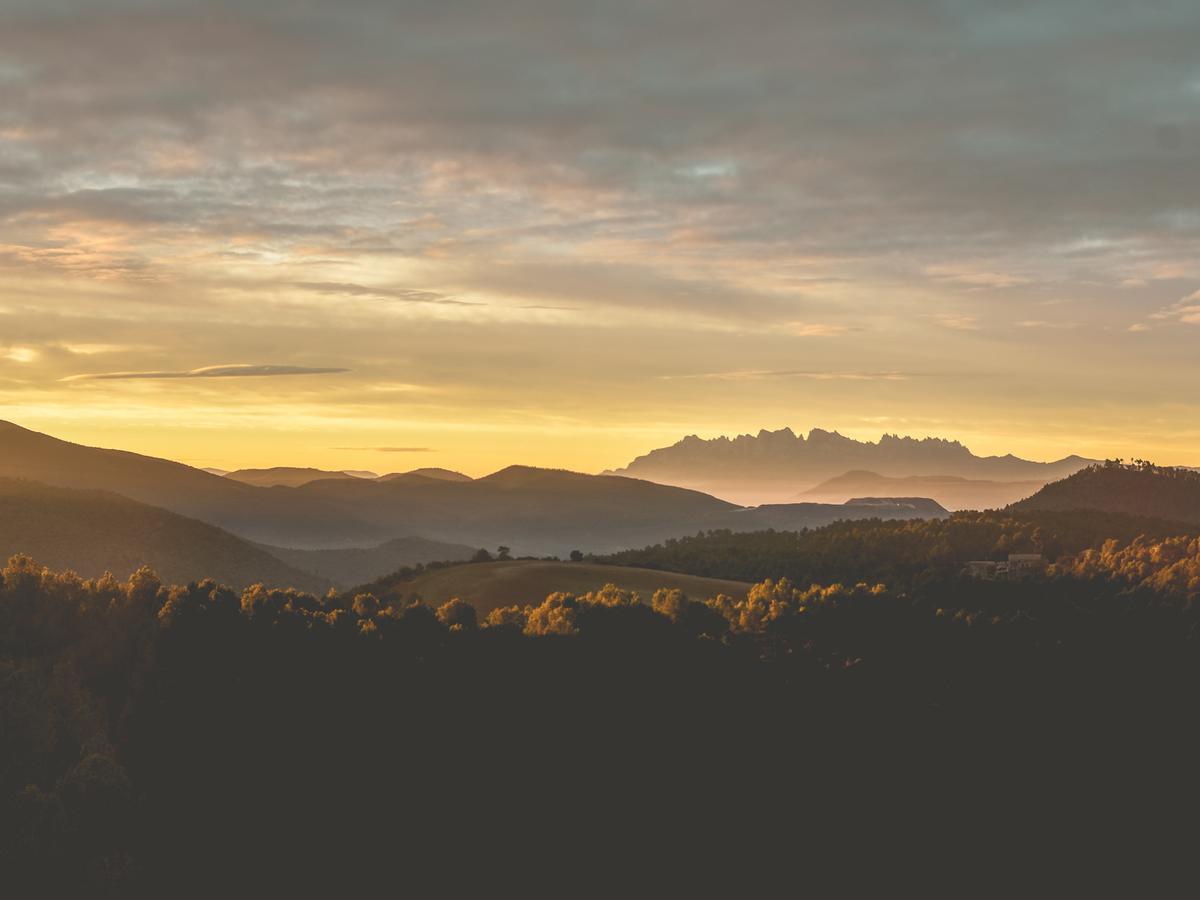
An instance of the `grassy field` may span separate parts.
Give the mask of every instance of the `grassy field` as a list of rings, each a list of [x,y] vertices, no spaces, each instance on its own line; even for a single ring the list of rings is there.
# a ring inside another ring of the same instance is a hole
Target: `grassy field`
[[[461,565],[427,572],[395,589],[404,594],[416,592],[427,602],[435,606],[455,597],[471,602],[482,616],[499,606],[537,604],[554,591],[582,593],[598,589],[609,583],[638,592],[646,602],[657,588],[679,588],[693,599],[704,599],[722,593],[743,597],[750,586],[746,583],[714,579],[646,569],[584,563],[529,561],[522,560]]]

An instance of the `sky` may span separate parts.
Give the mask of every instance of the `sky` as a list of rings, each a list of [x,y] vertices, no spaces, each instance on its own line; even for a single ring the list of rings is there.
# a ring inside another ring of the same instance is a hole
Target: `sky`
[[[478,475],[515,462],[598,472],[683,437],[819,427],[874,440],[883,432],[960,439],[978,453],[1147,457],[1163,464],[1200,464],[1200,6],[1181,2],[914,0],[528,0],[140,2],[136,0],[0,0],[0,417],[68,439],[225,468],[280,464],[395,471],[436,464]]]

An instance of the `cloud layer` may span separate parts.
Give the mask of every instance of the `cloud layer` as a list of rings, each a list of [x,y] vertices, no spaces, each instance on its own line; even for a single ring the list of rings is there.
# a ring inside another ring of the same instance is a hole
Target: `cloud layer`
[[[344,368],[291,366],[287,365],[260,365],[238,364],[204,367],[187,371],[162,371],[87,373],[69,376],[63,381],[94,381],[147,379],[151,380],[174,379],[262,377],[331,374],[349,372]]]
[[[9,0],[0,16],[0,404],[12,418],[88,431],[93,410],[151,450],[229,429],[254,433],[239,463],[303,462],[344,469],[319,434],[355,434],[353,446],[438,446],[448,465],[482,471],[520,460],[606,468],[682,431],[708,434],[784,424],[873,431],[883,418],[914,430],[974,438],[978,450],[1055,456],[1062,449],[1183,461],[1191,439],[1171,423],[1197,421],[1195,331],[1200,270],[1200,202],[1194,185],[1200,156],[1200,12],[1192,0],[994,3],[977,0],[746,0],[369,2],[233,0]],[[338,374],[337,378],[275,379],[241,387],[237,375]],[[224,372],[213,359],[275,360]],[[89,382],[84,410],[74,382]]]

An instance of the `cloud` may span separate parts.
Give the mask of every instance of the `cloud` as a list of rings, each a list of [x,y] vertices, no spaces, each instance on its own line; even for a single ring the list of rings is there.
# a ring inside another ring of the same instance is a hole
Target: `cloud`
[[[841,325],[814,323],[794,322],[786,324],[785,329],[788,333],[801,337],[822,336],[833,336],[841,334],[848,330],[847,326]]]
[[[1069,329],[1077,327],[1077,323],[1068,321],[1056,322],[1047,320],[1035,319],[1030,319],[1026,320],[1021,320],[1016,323],[1020,328],[1037,329]]]
[[[975,288],[1006,288],[1027,284],[1029,279],[1012,273],[990,271],[972,268],[963,264],[943,264],[925,267],[925,273],[938,280],[963,284]]]
[[[313,367],[282,365],[257,365],[240,364],[205,367],[186,371],[159,371],[92,373],[70,376],[60,380],[69,382],[78,381],[151,379],[185,379],[208,378],[249,377],[265,377],[345,373],[351,370],[345,368],[329,367]]]
[[[397,300],[412,303],[445,304],[465,306],[475,306],[486,305],[476,302],[459,300],[437,293],[423,290],[388,288],[349,283],[325,282],[296,282],[291,285],[299,289],[322,294],[337,294]]]
[[[404,447],[382,446],[380,447],[336,447],[331,449],[338,451],[369,452],[400,453],[423,453],[436,452],[436,448],[422,447]]]
[[[896,372],[848,372],[826,371],[774,370],[735,370],[729,371],[667,375],[659,376],[665,380],[683,380],[698,379],[728,381],[755,381],[785,379],[806,379],[822,381],[903,381],[913,377],[910,373]]]
[[[1150,326],[1143,323],[1135,323],[1128,326],[1127,331],[1137,333],[1145,332],[1150,330]]]
[[[32,347],[12,346],[0,348],[0,358],[19,363],[28,363],[38,359],[38,351]]]
[[[928,316],[945,328],[961,331],[974,331],[979,329],[978,317],[957,313],[936,313]]]
[[[1173,319],[1188,324],[1200,324],[1200,289],[1182,298],[1171,306],[1151,314],[1150,318],[1158,320],[1168,320]]]

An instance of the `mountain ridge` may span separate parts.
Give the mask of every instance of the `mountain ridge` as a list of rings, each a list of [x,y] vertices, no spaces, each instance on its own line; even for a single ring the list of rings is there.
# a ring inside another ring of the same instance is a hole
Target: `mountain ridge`
[[[828,479],[860,469],[883,476],[902,478],[918,475],[953,476],[1000,481],[1036,481],[1043,484],[1072,473],[1095,461],[1074,454],[1051,462],[1026,461],[1010,453],[1002,456],[977,456],[959,441],[933,437],[916,438],[884,433],[878,441],[861,441],[819,428],[812,428],[806,437],[795,433],[790,427],[772,431],[761,429],[756,435],[746,434],[705,439],[693,434],[668,447],[658,448],[636,458],[623,468],[607,470],[604,474],[635,477],[699,490],[743,504],[774,502],[790,499]]]

